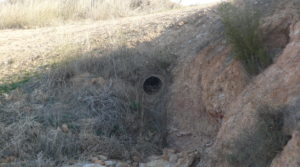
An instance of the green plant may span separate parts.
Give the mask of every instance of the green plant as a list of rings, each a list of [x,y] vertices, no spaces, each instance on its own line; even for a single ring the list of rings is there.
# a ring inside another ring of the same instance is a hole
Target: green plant
[[[240,8],[229,2],[224,2],[218,7],[219,14],[224,25],[225,30],[225,34],[228,40],[232,46],[235,54],[235,58],[241,61],[247,71],[252,75],[256,75],[263,71],[267,67],[272,63],[272,56],[268,55],[265,49],[262,39],[262,34],[259,28],[260,20],[260,14],[255,8],[250,5],[245,5],[245,7]]]
[[[226,160],[232,165],[238,167],[265,167],[269,166],[272,160],[282,149],[289,139],[290,137],[284,134],[282,130],[283,124],[283,115],[286,110],[285,108],[274,109],[268,106],[263,106],[258,108],[256,118],[257,118],[255,126],[248,129],[248,128],[243,130],[239,137],[231,142],[232,148],[230,153],[226,155]]]
[[[21,86],[30,80],[28,79],[30,78],[26,78],[22,79],[22,80],[11,83],[0,84],[0,95],[4,93],[7,93]]]

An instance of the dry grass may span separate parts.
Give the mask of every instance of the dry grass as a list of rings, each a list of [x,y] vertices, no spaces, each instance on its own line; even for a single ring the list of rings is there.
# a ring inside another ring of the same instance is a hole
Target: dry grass
[[[166,0],[148,0],[144,1],[140,0],[18,0],[12,1],[6,3],[0,4],[0,29],[11,28],[26,28],[44,26],[56,24],[60,24],[67,21],[74,21],[87,19],[96,20],[102,20],[123,17],[143,14],[155,12],[175,8],[174,4]]]
[[[269,55],[266,50],[263,42],[263,38],[261,30],[259,29],[260,21],[260,15],[261,15],[256,7],[250,4],[248,4],[243,7],[238,7],[233,4],[229,2],[224,2],[219,5],[219,14],[224,25],[226,37],[229,42],[232,46],[234,51],[235,57],[238,60],[242,63],[249,74],[253,75],[257,75],[273,63],[272,56]]]
[[[282,129],[284,122],[284,115],[288,112],[286,107],[275,109],[269,106],[262,106],[258,108],[257,115],[257,120],[255,126],[243,130],[239,137],[233,140],[231,144],[231,152],[226,155],[226,159],[232,166],[241,167],[253,167],[251,166],[260,167],[265,167],[269,166],[276,155],[281,152],[283,148],[291,137],[285,135]]]
[[[103,154],[113,158],[129,159],[135,156],[144,157],[150,154],[159,153],[164,144],[165,134],[165,125],[164,100],[167,94],[167,89],[162,90],[159,94],[150,97],[145,94],[140,86],[144,78],[150,74],[157,74],[165,77],[165,85],[169,79],[169,73],[174,63],[175,57],[165,52],[154,51],[142,52],[135,49],[122,48],[103,55],[98,50],[83,54],[79,59],[75,54],[75,58],[56,64],[44,75],[39,79],[32,80],[20,89],[16,90],[4,100],[6,105],[1,106],[0,145],[0,164],[11,166],[22,166],[30,164],[36,166],[41,163],[45,163],[49,166],[54,166],[74,160],[86,160],[92,156]],[[67,125],[69,130],[65,132],[62,127],[63,123]]]

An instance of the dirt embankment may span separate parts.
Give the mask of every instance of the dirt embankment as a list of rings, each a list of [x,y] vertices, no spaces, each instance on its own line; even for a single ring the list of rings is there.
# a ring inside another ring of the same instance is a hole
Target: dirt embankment
[[[279,153],[275,153],[276,157],[272,157],[271,161],[261,163],[272,163],[272,166],[299,166],[299,139],[299,100],[300,90],[299,85],[300,79],[298,74],[300,69],[299,24],[299,11],[296,11],[300,4],[296,1],[289,1],[279,2],[274,1],[274,6],[263,19],[261,28],[266,36],[264,40],[270,54],[275,54],[276,58],[273,65],[272,65],[259,75],[254,77],[249,77],[243,68],[241,64],[232,58],[233,56],[228,45],[219,41],[201,50],[199,54],[191,60],[182,65],[175,74],[175,78],[172,87],[172,93],[168,113],[170,121],[170,131],[169,139],[172,144],[179,149],[196,148],[207,151],[202,151],[202,157],[198,166],[205,167],[209,166],[213,167],[220,166],[242,166],[247,164],[249,159],[253,158],[249,151],[244,152],[244,150],[255,150],[255,144],[251,144],[251,140],[258,144],[260,140],[252,137],[245,137],[245,131],[250,131],[260,124],[256,116],[259,111],[261,106],[267,105],[275,108],[286,107],[283,111],[282,120],[282,130],[289,140]],[[257,5],[266,5],[270,2],[258,1]],[[257,162],[248,162],[257,165],[263,160],[254,158]],[[270,150],[261,156],[268,156],[272,151]],[[252,136],[256,136],[255,132],[249,132]],[[276,108],[270,112],[276,113]],[[237,149],[239,156],[234,153]],[[239,149],[239,143],[243,149]],[[262,149],[259,152],[267,151]],[[244,154],[247,158],[243,159]]]

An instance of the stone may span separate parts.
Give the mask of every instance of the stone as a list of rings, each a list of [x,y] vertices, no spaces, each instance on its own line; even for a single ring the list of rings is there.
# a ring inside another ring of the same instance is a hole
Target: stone
[[[68,133],[69,129],[67,124],[63,124],[61,127],[62,132],[67,133]]]
[[[123,162],[118,162],[116,165],[116,167],[130,167],[127,163]]]
[[[91,160],[93,162],[97,161],[99,159],[96,157],[92,157]]]
[[[94,163],[102,165],[105,165],[105,162],[101,160],[96,160]]]
[[[167,160],[165,161],[169,161],[171,155],[175,154],[176,151],[173,149],[164,149],[163,152],[162,159]]]
[[[81,167],[107,167],[102,165],[101,165],[93,163],[94,164],[86,164]]]
[[[169,155],[169,162],[173,164],[176,164],[178,159],[178,155],[176,154],[173,154]]]
[[[105,165],[108,166],[112,166],[116,164],[116,161],[111,160],[107,160],[106,162],[105,160]]]
[[[146,162],[145,167],[171,167],[171,165],[168,161],[161,159],[157,160],[155,160],[147,163]]]
[[[190,167],[188,166],[192,165],[193,162],[195,158],[195,155],[194,154],[190,154],[186,152],[183,152],[178,155],[180,157],[177,160],[177,162],[175,166],[176,167]]]
[[[101,165],[105,165],[105,162],[101,160],[100,160],[96,157],[92,157],[91,160],[93,163]]]
[[[14,60],[13,62],[13,59],[9,59],[3,62],[5,63],[2,64],[6,65],[10,65],[13,64]]]
[[[108,160],[107,156],[101,155],[98,156],[99,159],[104,161]]]
[[[65,165],[62,167],[105,167],[107,166],[99,165],[101,164],[91,163],[81,163],[83,162],[72,165]]]
[[[146,167],[146,164],[145,163],[141,163],[140,162],[139,167]]]

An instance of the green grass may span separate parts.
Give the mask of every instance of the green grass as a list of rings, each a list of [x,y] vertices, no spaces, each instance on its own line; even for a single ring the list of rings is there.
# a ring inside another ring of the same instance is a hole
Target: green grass
[[[25,78],[15,82],[2,84],[0,86],[0,95],[4,93],[8,93],[13,90],[18,88],[30,80],[30,78],[29,77],[25,77]]]
[[[270,65],[273,61],[271,56],[267,52],[264,46],[262,38],[262,34],[259,28],[260,24],[260,15],[258,11],[254,7],[247,5],[244,7],[237,7],[231,3],[227,2],[221,4],[218,9],[221,19],[224,25],[225,33],[227,39],[232,46],[234,51],[235,57],[238,60],[243,64],[247,72],[252,75],[257,75]]]

